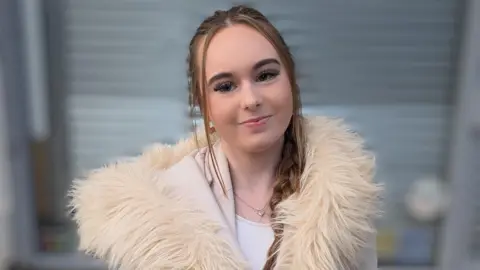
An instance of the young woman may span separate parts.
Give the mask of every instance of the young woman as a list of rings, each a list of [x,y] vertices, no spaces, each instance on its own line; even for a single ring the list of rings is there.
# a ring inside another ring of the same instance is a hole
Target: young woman
[[[301,115],[300,97],[295,75],[295,65],[288,48],[278,31],[259,11],[243,6],[236,6],[226,11],[217,11],[200,25],[190,44],[189,63],[190,105],[201,109],[205,127],[190,138],[172,147],[164,145],[155,146],[133,161],[119,162],[91,173],[87,179],[75,181],[71,193],[74,218],[78,225],[81,249],[107,261],[110,267],[125,269],[288,269],[296,270],[377,269],[374,222],[377,211],[380,188],[372,182],[373,159],[363,148],[361,139],[346,129],[341,122],[323,117],[305,118]]]

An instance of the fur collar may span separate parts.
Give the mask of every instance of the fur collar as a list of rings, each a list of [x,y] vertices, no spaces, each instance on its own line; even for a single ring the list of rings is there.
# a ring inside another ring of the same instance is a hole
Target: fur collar
[[[163,181],[161,172],[173,166],[196,149],[195,138],[190,138],[174,146],[156,145],[134,160],[118,162],[92,172],[86,179],[75,180],[70,193],[73,219],[77,222],[80,239],[80,249],[107,261],[110,267],[124,269],[246,269],[244,261],[218,233],[221,225],[207,218],[206,214],[199,211],[174,190],[168,181]],[[363,142],[357,135],[348,131],[341,121],[320,117],[306,118],[307,146],[306,167],[301,179],[302,183],[301,192],[282,202],[279,206],[281,221],[285,225],[283,240],[278,255],[277,269],[356,269],[359,252],[366,243],[368,235],[374,232],[373,220],[377,212],[380,187],[372,182],[374,165],[373,158],[363,148]],[[200,146],[206,146],[206,139],[199,134]]]

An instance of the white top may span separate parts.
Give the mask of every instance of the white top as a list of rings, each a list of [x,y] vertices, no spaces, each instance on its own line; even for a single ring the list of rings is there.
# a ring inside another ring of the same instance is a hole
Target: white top
[[[237,237],[241,250],[246,258],[250,265],[252,270],[261,270],[263,267],[266,261],[268,251],[274,239],[274,234],[272,229],[269,224],[259,223],[254,222],[237,215],[236,219],[237,231]]]

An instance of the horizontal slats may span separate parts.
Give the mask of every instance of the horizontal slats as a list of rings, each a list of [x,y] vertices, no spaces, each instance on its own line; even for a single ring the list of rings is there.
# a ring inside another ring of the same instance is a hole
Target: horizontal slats
[[[138,154],[147,144],[158,142],[171,143],[184,136],[188,130],[190,124],[187,117],[188,110],[184,103],[174,99],[143,97],[102,96],[96,95],[70,95],[68,102],[69,113],[68,118],[70,125],[70,149],[75,175],[81,173],[86,170],[100,166],[106,162],[120,156],[130,156]]]
[[[435,0],[309,1],[272,0],[268,1],[248,1],[267,15],[280,31],[289,45],[297,62],[297,70],[305,114],[342,117],[365,138],[367,145],[377,156],[378,171],[376,178],[387,185],[385,217],[382,224],[390,228],[408,227],[411,220],[407,218],[403,201],[410,184],[420,178],[433,176],[443,178],[453,102],[453,89],[460,9],[463,1],[450,0],[442,1]],[[190,125],[187,108],[186,56],[189,41],[199,23],[216,9],[228,8],[233,1],[215,0],[192,1],[188,0],[165,1],[157,0],[68,0],[65,7],[65,60],[67,64],[71,153],[75,176],[120,156],[138,154],[145,145],[154,142],[173,142],[181,137],[185,137]]]
[[[112,158],[116,155],[124,155],[132,151],[136,151],[149,142],[174,141],[187,133],[190,124],[186,116],[189,111],[180,103],[172,107],[169,101],[138,97],[134,99],[130,97],[122,98],[103,97],[87,98],[77,96],[71,99],[71,116],[72,144],[74,155],[83,156],[83,160],[90,161],[96,156]],[[443,106],[427,106],[423,104],[415,106],[372,106],[329,107],[305,108],[305,115],[326,115],[345,118],[353,127],[365,137],[367,143],[377,154],[380,168],[397,174],[404,169],[420,172],[425,171],[435,173],[445,154],[445,148],[448,138],[449,111]],[[87,166],[79,164],[79,168],[87,169]]]
[[[265,12],[284,34],[298,62],[302,95],[309,104],[358,104],[390,102],[426,102],[441,103],[447,101],[453,66],[453,41],[455,37],[459,4],[455,1],[394,1],[353,2],[331,1],[293,3],[285,1],[266,1],[253,4]],[[187,1],[95,1],[69,1],[67,7],[68,59],[70,63],[71,92],[80,93],[107,93],[127,95],[134,88],[140,95],[180,97],[186,98],[185,59],[189,40],[197,24],[214,9],[228,7],[228,1],[207,1],[197,4]],[[345,101],[344,94],[351,97],[349,101]]]
[[[406,168],[413,172],[436,172],[441,168],[447,136],[454,66],[454,51],[459,3],[455,1],[418,0],[361,2],[329,1],[293,3],[289,1],[266,1],[255,3],[283,33],[296,58],[302,95],[305,105],[343,111],[359,131],[366,134],[368,144],[378,152],[381,168],[396,175]],[[164,97],[186,102],[187,92],[185,59],[189,40],[199,22],[216,8],[227,8],[229,3],[222,1],[204,1],[200,4],[184,1],[71,0],[67,2],[65,30],[67,34],[68,89],[72,93],[71,126],[73,135],[74,155],[79,162],[78,168],[90,167],[123,151],[128,152],[145,142],[161,140],[163,130],[157,130],[155,123],[167,111],[151,102],[161,102]]]

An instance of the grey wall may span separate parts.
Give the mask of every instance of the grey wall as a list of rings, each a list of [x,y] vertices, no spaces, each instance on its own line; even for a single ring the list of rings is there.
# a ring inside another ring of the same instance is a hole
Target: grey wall
[[[9,128],[1,128],[2,136],[2,149],[0,153],[1,162],[2,167],[3,174],[10,169],[10,175],[5,177],[2,181],[8,181],[7,189],[8,195],[4,198],[11,198],[12,213],[10,222],[14,225],[8,233],[13,240],[9,246],[9,250],[14,259],[30,258],[35,247],[35,214],[32,210],[33,206],[33,190],[30,165],[28,118],[26,111],[26,81],[24,61],[22,51],[23,47],[22,30],[19,15],[19,1],[15,0],[0,1],[0,61],[3,72],[3,86],[0,93],[1,107],[1,116],[5,122],[1,125]]]
[[[3,82],[3,66],[0,60],[0,269],[4,269],[5,265],[6,265],[11,254],[11,225],[13,209],[13,197],[11,183],[11,169],[10,158],[8,152],[8,129],[6,115],[7,111],[6,111],[5,88]]]
[[[464,34],[462,42],[461,56],[459,60],[459,74],[457,82],[458,95],[456,100],[458,105],[455,114],[454,130],[450,154],[449,179],[452,184],[452,201],[450,213],[447,217],[443,233],[445,237],[441,243],[444,248],[439,256],[441,264],[444,270],[457,269],[480,269],[480,205],[478,199],[480,195],[480,91],[480,2],[476,0],[470,0],[466,10]]]

